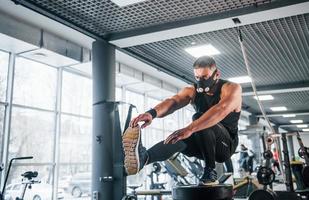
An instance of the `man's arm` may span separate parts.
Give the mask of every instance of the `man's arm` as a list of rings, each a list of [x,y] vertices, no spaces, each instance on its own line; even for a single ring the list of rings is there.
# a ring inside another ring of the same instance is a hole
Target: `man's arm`
[[[222,120],[230,113],[239,108],[241,105],[242,98],[241,97],[242,90],[240,85],[238,84],[233,83],[229,83],[225,85],[224,85],[222,89],[222,95],[221,99],[218,104],[217,104],[212,107],[206,112],[198,119],[192,122],[188,127],[192,132],[196,132],[213,126],[220,122]]]
[[[190,103],[191,99],[193,98],[194,92],[194,88],[192,87],[187,87],[183,89],[177,94],[172,97],[165,100],[160,103],[153,108],[157,112],[156,116],[160,118],[172,113],[176,110],[181,108]],[[136,117],[130,122],[130,126],[133,127],[137,126],[139,122],[144,122],[141,127],[141,128],[145,128],[147,126],[151,124],[153,118],[151,114],[147,112],[142,114],[141,114]]]
[[[160,118],[164,117],[185,106],[190,103],[191,100],[194,94],[194,88],[192,87],[187,87],[183,89],[179,92],[179,93],[171,97],[166,99],[154,107],[157,113],[157,117]]]

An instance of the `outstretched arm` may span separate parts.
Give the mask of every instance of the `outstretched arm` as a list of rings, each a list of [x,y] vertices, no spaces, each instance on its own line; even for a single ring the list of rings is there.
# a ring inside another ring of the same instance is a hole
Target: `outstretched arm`
[[[167,115],[172,113],[178,109],[179,109],[189,104],[194,94],[194,88],[192,87],[187,87],[183,89],[179,92],[179,93],[171,97],[166,99],[154,107],[153,109],[155,109],[158,118],[161,118]],[[144,113],[139,115],[131,121],[130,126],[133,127],[137,126],[139,122],[143,121],[144,123],[141,128],[144,128],[149,125],[151,124],[153,118],[152,118],[151,114],[147,113]]]
[[[191,100],[194,93],[193,92],[194,89],[191,87],[186,87],[177,94],[170,98],[168,98],[163,101],[154,107],[157,113],[157,117],[160,118],[164,117],[185,106],[190,103]]]

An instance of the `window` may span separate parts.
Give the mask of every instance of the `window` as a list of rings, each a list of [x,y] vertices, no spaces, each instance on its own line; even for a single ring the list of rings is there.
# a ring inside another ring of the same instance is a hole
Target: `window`
[[[6,95],[7,77],[8,66],[9,58],[9,54],[4,52],[0,51],[0,103],[1,101],[3,102],[5,101]]]
[[[179,116],[179,111],[177,111],[169,115],[164,118],[164,127],[165,131],[172,132],[170,131],[174,131],[180,128],[179,125],[179,121],[178,114]]]
[[[67,72],[63,71],[62,94],[62,112],[75,114],[78,115],[88,116],[92,116],[92,80],[88,78],[77,75]]]
[[[14,88],[13,103],[23,105],[52,110],[54,110],[55,106],[56,96],[56,91],[57,71],[56,69],[43,64],[38,63],[30,60],[18,57],[16,59],[15,69]]]
[[[16,107],[13,107],[12,112],[11,129],[9,145],[9,158],[23,156],[32,156],[35,158],[33,160],[29,160],[29,162],[34,163],[51,162],[53,161],[54,125],[54,112],[44,112],[35,110]]]
[[[87,196],[90,200],[91,182],[91,156],[92,148],[91,144],[92,126],[92,120],[89,118],[71,116],[63,114],[61,118],[60,150],[59,176],[58,183],[58,189],[63,188],[68,194],[68,195],[74,199],[76,199],[82,196]]]
[[[126,91],[126,102],[130,103],[136,106],[137,108],[138,113],[143,113],[144,111],[144,96],[140,94],[134,92],[128,91]]]
[[[193,116],[195,112],[191,109],[184,108],[184,126],[185,126],[191,123],[192,121],[192,116]]]
[[[61,125],[60,148],[60,162],[68,164],[81,163],[85,163],[90,164],[91,160],[91,150],[92,120],[90,119],[65,115],[62,115],[61,120]]]

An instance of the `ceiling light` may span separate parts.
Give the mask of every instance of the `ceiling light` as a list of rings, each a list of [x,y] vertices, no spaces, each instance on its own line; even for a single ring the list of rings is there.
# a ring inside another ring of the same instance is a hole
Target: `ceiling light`
[[[309,129],[302,129],[303,132],[309,132]]]
[[[283,116],[283,117],[287,118],[296,117],[296,114],[286,114],[281,116]]]
[[[208,55],[206,56],[210,56],[220,54],[220,53],[214,46],[210,45],[204,45],[200,46],[196,46],[187,48],[184,50],[191,55],[197,58],[203,56]]]
[[[303,120],[290,120],[291,123],[303,123]]]
[[[263,101],[266,100],[272,100],[275,98],[271,95],[262,95],[258,96],[259,100]],[[257,96],[253,96],[255,97],[253,98],[257,100]]]
[[[308,126],[309,125],[302,124],[301,125],[297,125],[298,128],[307,128]]]
[[[146,0],[111,0],[111,1],[120,7],[122,7],[133,4],[145,1]]]
[[[271,107],[269,108],[273,111],[285,111],[288,109],[286,107],[282,106],[278,107]]]
[[[251,78],[248,76],[242,76],[238,77],[235,77],[227,79],[232,82],[241,84],[242,83],[247,83],[252,82]]]

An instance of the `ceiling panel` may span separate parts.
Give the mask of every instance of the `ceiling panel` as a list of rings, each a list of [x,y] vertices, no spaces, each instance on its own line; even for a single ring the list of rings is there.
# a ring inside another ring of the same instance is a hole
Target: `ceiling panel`
[[[309,108],[309,91],[304,91],[302,92],[295,92],[279,94],[273,94],[274,100],[262,101],[261,101],[264,108],[267,113],[271,113],[270,107],[283,106],[287,107],[288,110],[285,112],[289,112],[306,110]],[[243,97],[243,101],[245,105],[246,105],[256,113],[261,113],[256,100],[251,96],[245,96],[247,97]]]
[[[103,36],[109,33],[115,33],[135,29],[139,29],[151,26],[194,18],[236,9],[249,7],[270,3],[270,0],[197,0],[149,0],[123,7],[120,7],[109,0],[65,0],[61,1],[39,0],[25,0],[28,2],[60,17],[83,28],[99,35]]]
[[[309,81],[309,42],[309,14],[305,14],[256,24],[248,25],[241,28],[243,33],[249,61],[251,67],[254,80],[258,86],[283,84],[296,82]],[[192,65],[195,59],[184,51],[185,48],[198,45],[211,44],[221,52],[221,54],[214,56],[218,66],[222,73],[222,78],[228,78],[247,74],[238,40],[236,29],[226,29],[222,30],[158,42],[127,48],[130,51],[147,58],[153,61],[159,65],[169,69],[186,75],[189,79],[193,81]]]

